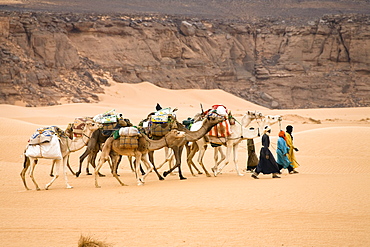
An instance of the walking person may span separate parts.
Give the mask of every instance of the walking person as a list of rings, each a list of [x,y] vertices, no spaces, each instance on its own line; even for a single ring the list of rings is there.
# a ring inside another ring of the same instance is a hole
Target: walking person
[[[280,171],[283,169],[288,169],[288,171],[289,173],[293,171],[293,167],[291,165],[292,162],[289,160],[287,156],[289,151],[289,148],[286,143],[285,136],[285,132],[282,130],[281,129],[278,135],[277,148],[276,153],[277,151],[277,163]]]
[[[290,172],[290,174],[294,174],[299,172],[295,170],[299,165],[296,160],[294,151],[299,151],[293,144],[293,136],[292,134],[293,130],[293,126],[289,125],[287,126],[286,127],[286,134],[285,134],[287,146],[289,147],[288,158],[292,163],[291,164],[292,168],[293,166],[293,171]]]
[[[281,173],[276,162],[273,155],[269,149],[270,144],[270,140],[269,136],[271,132],[271,128],[269,126],[265,126],[264,131],[264,133],[262,137],[262,146],[260,151],[260,155],[259,162],[255,170],[251,176],[255,179],[258,179],[258,175],[261,173],[266,174],[272,174],[272,178],[280,178],[277,174]]]
[[[255,145],[253,139],[247,139],[247,147],[248,153],[247,166],[246,170],[247,172],[251,172],[256,168],[259,161],[255,151]]]

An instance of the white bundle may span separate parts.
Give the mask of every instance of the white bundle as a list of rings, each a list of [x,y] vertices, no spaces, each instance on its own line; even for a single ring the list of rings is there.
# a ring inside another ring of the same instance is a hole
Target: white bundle
[[[119,135],[122,136],[135,136],[139,135],[139,130],[137,128],[133,127],[123,127],[119,129]]]
[[[60,146],[59,139],[56,135],[53,135],[51,141],[49,142],[44,143],[35,145],[28,145],[26,151],[25,155],[28,157],[37,158],[58,159],[62,159],[62,155]]]

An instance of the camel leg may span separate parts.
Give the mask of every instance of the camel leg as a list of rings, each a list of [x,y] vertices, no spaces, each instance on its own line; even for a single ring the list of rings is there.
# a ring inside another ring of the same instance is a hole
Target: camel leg
[[[127,156],[130,166],[132,172],[136,171],[134,169],[133,163],[132,156]]]
[[[244,176],[244,174],[239,171],[238,164],[238,150],[239,144],[235,144],[234,146],[233,144],[233,155],[236,172],[239,176]]]
[[[54,177],[53,173],[55,162],[55,160],[53,160],[50,173],[50,177]]]
[[[190,171],[192,175],[192,176],[196,176],[193,171],[192,167],[197,170],[198,174],[202,174],[202,172],[197,168],[192,159],[199,150],[199,148],[198,146],[195,142],[190,145],[192,146],[187,146],[187,163]]]
[[[89,171],[89,167],[88,169],[89,163],[95,170],[96,165],[95,165],[97,154],[100,151],[98,150],[94,150],[94,151],[90,153],[88,157],[88,161],[87,165],[86,170],[87,175],[92,175]],[[108,159],[108,162],[111,169],[112,169],[112,165],[110,159]],[[100,177],[104,177],[107,175],[101,174],[99,171],[99,175]]]
[[[70,166],[69,159],[69,157],[67,161],[67,166],[71,173],[75,176],[76,174],[72,169]],[[54,176],[53,173],[54,168],[55,164],[55,160],[53,160],[51,168],[50,177],[53,177]]]
[[[174,152],[176,161],[176,165],[169,170],[164,172],[163,175],[165,177],[169,174],[175,169],[178,168],[179,170],[179,174],[180,180],[185,180],[186,178],[182,175],[181,166],[181,155],[183,147],[183,146],[179,147],[176,147],[172,148]]]
[[[27,185],[26,182],[25,178],[25,174],[30,165],[30,159],[26,156],[24,154],[24,163],[23,168],[20,174],[23,182],[26,189],[26,190],[30,190]]]
[[[122,186],[128,186],[125,184],[120,180],[118,175],[117,174],[117,168],[122,156],[115,153],[111,152],[110,156],[112,161],[112,173],[113,175],[117,180],[120,184]]]
[[[135,156],[135,174],[137,181],[138,185],[143,185],[144,181],[141,180],[140,171],[140,166],[141,168],[140,162],[142,158],[142,154],[138,152],[137,153]]]
[[[118,174],[119,165],[122,159],[122,157],[123,156],[119,155],[117,164],[115,168],[112,166],[112,175],[113,173],[113,169],[115,169],[115,171],[117,175],[117,176],[121,176]]]
[[[207,146],[202,146],[204,147],[199,147],[198,162],[199,163],[206,174],[207,177],[211,177],[211,176],[205,167],[203,163],[203,159],[206,149]]]
[[[45,189],[48,190],[48,189],[51,185],[59,176],[59,171],[60,163],[63,161],[61,160],[55,160],[55,164],[56,168],[55,175],[49,183],[45,185]]]
[[[145,154],[143,155],[142,155],[141,159],[144,163],[150,167],[146,173],[142,176],[141,180],[142,184],[137,184],[140,185],[141,185],[145,183],[145,179],[153,169],[156,170],[155,167],[150,161],[148,157],[149,156]],[[159,173],[158,175],[160,176]],[[163,178],[162,179],[163,181]]]
[[[95,168],[95,186],[96,188],[100,188],[102,187],[98,185],[99,170],[100,170],[102,166],[109,158],[109,156],[103,153],[102,154],[100,157],[98,164]]]
[[[214,148],[214,157],[215,165],[212,169],[213,173],[214,171],[214,176],[216,176],[221,173],[222,169],[220,168],[219,167],[223,160],[224,162],[225,158],[226,160],[227,154],[226,157],[223,151],[221,146]],[[218,161],[218,153],[220,153],[221,158]]]
[[[181,159],[182,153],[184,146],[180,146],[182,147],[179,147],[178,156],[176,159],[176,165],[174,166],[178,166],[179,176],[180,180],[183,180],[188,179],[184,177],[182,173],[181,164]]]
[[[174,155],[171,151],[171,153],[168,154],[170,155],[165,154],[166,159],[163,161],[165,162],[163,162],[157,167],[155,168],[159,169],[163,167],[163,165],[165,165],[168,161],[169,163],[171,159],[172,159]]]
[[[144,162],[144,163],[150,171],[151,172],[154,168],[154,170],[157,175],[159,180],[164,180],[164,178],[159,174],[158,170],[165,162],[158,168],[155,167],[154,162],[154,151],[150,151],[149,153],[148,151],[148,159],[150,163],[146,162]],[[144,175],[148,173],[148,170],[145,174]],[[167,158],[167,153],[166,156]]]
[[[67,169],[69,161],[69,155],[68,155],[64,158],[63,159],[63,170],[64,178],[67,190],[68,189],[70,189],[74,187],[70,185],[69,184],[68,182]]]
[[[30,158],[31,167],[30,172],[30,176],[33,182],[36,187],[36,190],[40,190],[40,189],[34,178],[34,170],[38,160],[33,158]]]
[[[87,147],[85,151],[79,158],[79,169],[76,173],[76,177],[79,177],[80,173],[81,175],[82,164],[84,160],[90,153],[90,149],[88,148]]]
[[[67,161],[67,166],[70,171],[72,174],[73,175],[75,176],[76,174],[75,173],[70,166],[69,159],[69,155]]]
[[[169,165],[169,169],[170,169],[174,166],[173,162],[174,164],[174,155],[172,150],[167,147],[164,148],[165,152],[165,157],[168,157],[167,161]],[[175,175],[175,172],[171,172],[171,175]]]

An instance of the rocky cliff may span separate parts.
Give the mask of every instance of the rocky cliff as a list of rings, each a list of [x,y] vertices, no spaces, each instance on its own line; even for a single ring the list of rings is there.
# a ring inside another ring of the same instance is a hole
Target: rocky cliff
[[[96,102],[100,98],[95,94],[104,92],[103,86],[109,86],[109,78],[119,83],[136,83],[147,81],[159,86],[174,89],[200,88],[205,89],[222,89],[245,99],[270,108],[354,107],[355,106],[370,106],[370,15],[341,15],[323,16],[319,19],[299,25],[290,24],[281,19],[264,18],[258,21],[236,21],[184,18],[170,16],[150,15],[130,16],[126,15],[58,14],[30,12],[0,12],[0,103],[21,104],[32,106],[53,105],[62,102]],[[215,99],[218,103],[223,100]]]

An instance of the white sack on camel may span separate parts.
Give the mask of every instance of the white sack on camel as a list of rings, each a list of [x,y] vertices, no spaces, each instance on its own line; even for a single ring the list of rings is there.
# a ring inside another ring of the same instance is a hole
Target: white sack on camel
[[[59,139],[56,135],[53,135],[51,140],[50,142],[34,145],[28,145],[26,151],[25,155],[28,157],[36,158],[57,159],[62,159],[62,155],[60,146]]]
[[[133,127],[123,127],[119,129],[119,135],[122,136],[138,136],[139,134],[139,130],[137,128]]]

